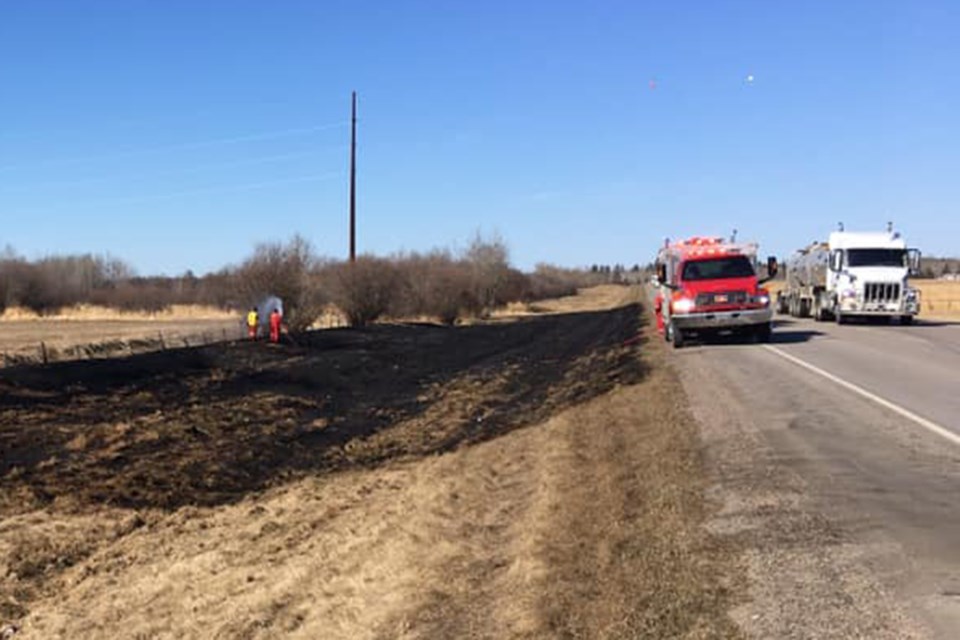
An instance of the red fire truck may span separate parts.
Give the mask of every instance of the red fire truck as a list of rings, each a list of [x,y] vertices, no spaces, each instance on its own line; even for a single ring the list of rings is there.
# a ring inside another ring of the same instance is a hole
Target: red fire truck
[[[753,243],[738,243],[720,238],[696,237],[680,242],[666,242],[657,257],[655,312],[658,331],[677,348],[681,348],[689,337],[711,334],[742,334],[766,343],[770,338],[772,314],[769,295],[760,285],[777,273],[777,260],[771,256],[767,261],[767,277],[761,280],[757,274],[757,245]]]

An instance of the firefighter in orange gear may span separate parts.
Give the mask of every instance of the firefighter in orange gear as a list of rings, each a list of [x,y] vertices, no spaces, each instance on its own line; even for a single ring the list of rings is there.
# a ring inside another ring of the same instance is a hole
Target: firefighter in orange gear
[[[248,313],[246,319],[248,331],[248,335],[251,340],[255,340],[257,337],[259,322],[259,318],[257,308],[253,307]]]
[[[278,343],[279,339],[282,320],[282,316],[276,307],[271,313],[269,317],[270,337],[271,342]]]

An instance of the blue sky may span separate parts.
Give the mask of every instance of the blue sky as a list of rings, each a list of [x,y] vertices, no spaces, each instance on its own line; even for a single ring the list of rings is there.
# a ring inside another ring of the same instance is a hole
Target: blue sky
[[[325,255],[343,257],[347,244],[347,186],[350,90],[359,92],[358,247],[375,254],[463,245],[476,230],[503,236],[517,264],[648,263],[665,236],[739,233],[779,256],[825,235],[842,219],[848,229],[881,229],[888,219],[927,254],[960,255],[960,73],[960,2],[437,2],[33,0],[0,3],[0,239],[28,257],[70,252],[112,253],[144,273],[206,272],[243,259],[256,243],[302,233]]]

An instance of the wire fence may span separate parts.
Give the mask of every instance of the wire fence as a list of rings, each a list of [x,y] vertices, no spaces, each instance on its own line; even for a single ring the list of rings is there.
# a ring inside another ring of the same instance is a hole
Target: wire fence
[[[248,339],[246,329],[241,321],[233,325],[225,325],[217,329],[209,329],[202,331],[159,330],[152,334],[146,334],[136,337],[112,339],[82,344],[68,344],[62,340],[54,341],[42,340],[5,350],[0,355],[0,368],[27,365],[48,364],[56,362],[116,358],[145,353],[183,348],[190,348]]]

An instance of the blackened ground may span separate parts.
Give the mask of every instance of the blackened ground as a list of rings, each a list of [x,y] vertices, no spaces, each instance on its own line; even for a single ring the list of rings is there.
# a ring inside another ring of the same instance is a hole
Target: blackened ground
[[[639,305],[632,305],[612,310],[527,318],[518,321],[452,328],[427,325],[390,325],[316,332],[292,336],[286,344],[234,342],[113,359],[5,369],[0,376],[0,515],[25,512],[60,498],[78,506],[91,504],[172,509],[185,505],[221,505],[295,476],[355,466],[370,467],[399,456],[432,454],[494,437],[520,426],[533,424],[561,409],[604,393],[615,385],[637,383],[645,372],[634,354],[643,316]],[[471,397],[473,386],[486,390]]]

